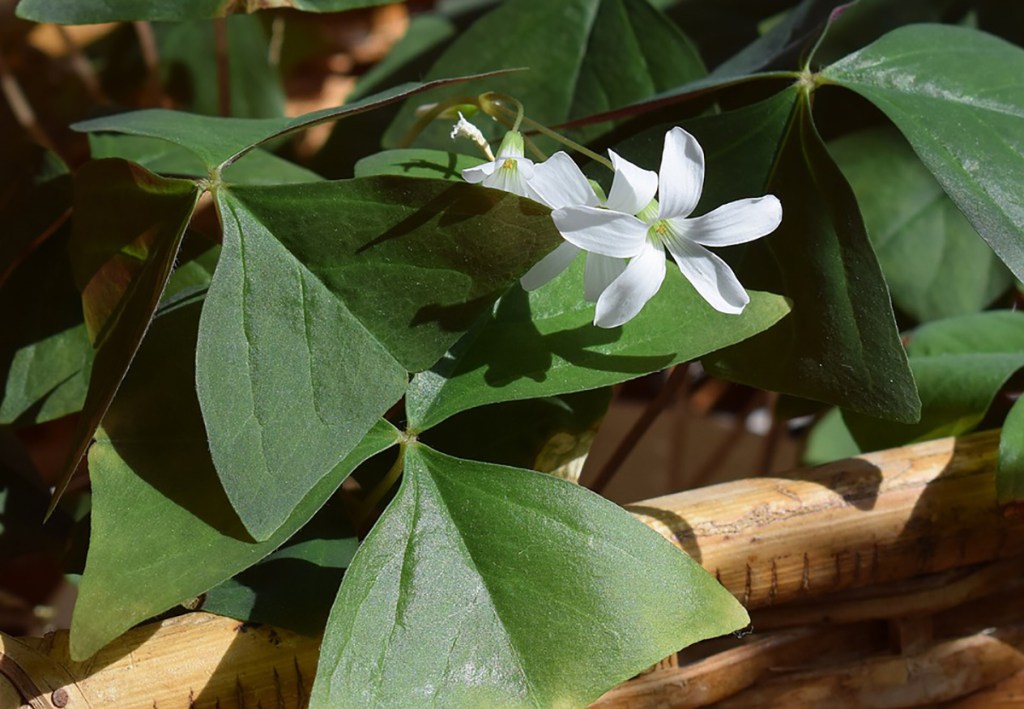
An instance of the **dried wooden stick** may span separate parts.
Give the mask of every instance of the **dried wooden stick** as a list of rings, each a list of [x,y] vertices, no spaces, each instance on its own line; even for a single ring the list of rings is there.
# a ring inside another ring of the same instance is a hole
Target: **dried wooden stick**
[[[1024,553],[1024,521],[1003,518],[996,503],[993,476],[998,435],[990,432],[955,440],[934,441],[849,460],[799,474],[800,479],[762,478],[733,482],[652,500],[632,507],[632,511],[695,556],[752,608],[817,599],[833,591],[883,584]],[[318,640],[198,613],[131,630],[86,663],[70,662],[65,631],[40,640],[0,637],[5,670],[0,667],[0,698],[11,695],[11,686],[31,690],[36,706],[56,706],[50,699],[62,688],[75,703],[66,706],[188,706],[190,702],[222,706],[301,706],[309,690],[318,652]],[[1024,669],[1021,625],[924,646],[919,654],[865,659],[761,681],[767,672],[820,659],[831,648],[855,651],[860,659],[879,650],[878,622],[848,626],[819,626],[753,636],[746,644],[681,668],[657,670],[605,696],[602,706],[690,706],[721,700],[740,690],[728,706],[812,706],[825,696],[831,709],[842,706],[909,706],[955,699],[1004,679]],[[920,584],[903,610],[925,613],[972,596],[986,583],[996,585],[1021,562],[1016,560],[976,571],[950,583],[931,606],[922,602],[927,583]],[[830,612],[851,619],[872,603],[847,591]],[[935,615],[935,633],[954,626],[942,618],[959,614],[959,607]],[[933,630],[908,626],[907,637],[922,645]],[[972,610],[972,622],[991,617]]]
[[[934,706],[938,702],[949,701],[982,689],[1024,670],[1024,655],[1018,649],[1024,640],[1024,630],[1014,628],[980,633],[969,637],[936,644],[923,653],[911,656],[874,657],[851,664],[808,672],[792,673],[772,679],[732,696],[719,704],[722,709],[749,709],[808,706],[827,706],[831,709],[850,709]]]
[[[994,709],[1024,706],[1024,670],[1006,678],[989,688],[976,692],[968,697],[944,705],[946,709]]]
[[[635,709],[639,707],[650,709],[669,707],[676,709],[705,706],[724,699],[752,685],[776,667],[798,665],[827,652],[830,647],[841,645],[852,652],[876,650],[870,626],[862,625],[855,628],[808,628],[788,630],[750,639],[746,644],[680,668],[654,671],[624,684],[608,692],[592,705],[591,709]]]
[[[1005,519],[996,503],[994,479],[998,432],[986,432],[958,439],[942,439],[853,458],[795,474],[790,478],[759,478],[736,481],[662,497],[626,507],[706,567],[751,610],[811,598],[844,589],[890,582],[1024,553],[1024,520]]]
[[[37,687],[36,697],[48,700],[41,707],[64,706],[49,699],[58,691],[64,691],[68,709],[115,707],[163,707],[218,706],[224,709],[235,707],[304,707],[315,671],[320,640],[204,613],[194,613],[135,628],[85,662],[74,662],[69,657],[67,631],[61,631],[41,639],[16,640],[0,633],[0,653],[18,664]],[[0,687],[4,686],[4,673],[0,667]]]
[[[931,614],[958,606],[970,600],[999,592],[1007,584],[1024,577],[1024,557],[1015,557],[1007,560],[985,565],[965,571],[959,570],[926,576],[879,587],[859,588],[832,596],[819,603],[802,603],[763,609],[752,614],[752,625],[756,631],[821,623],[847,623],[870,619],[902,618],[914,615]]]

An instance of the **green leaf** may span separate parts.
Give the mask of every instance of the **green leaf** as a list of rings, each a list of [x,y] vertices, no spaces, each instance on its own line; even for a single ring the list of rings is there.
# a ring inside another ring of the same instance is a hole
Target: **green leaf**
[[[220,91],[216,67],[218,62],[214,23],[204,20],[170,24],[159,24],[154,27],[162,70],[164,87],[176,97],[182,99],[177,105],[190,112],[217,116],[220,111]],[[254,16],[233,16],[225,19],[228,51],[230,116],[241,118],[276,118],[284,115],[285,97],[279,72],[270,62],[269,40],[262,18]]]
[[[76,281],[81,289],[86,328],[96,350],[88,390],[69,454],[54,493],[52,506],[60,499],[121,383],[150,324],[174,264],[185,229],[200,193],[192,181],[162,178],[126,161],[111,159],[87,163],[75,175],[75,217],[71,248]]]
[[[398,433],[382,421],[299,502],[275,534],[261,544],[250,541],[224,494],[212,463],[194,389],[194,362],[199,304],[194,301],[164,313],[155,322],[89,453],[93,500],[90,547],[71,628],[72,657],[82,661],[130,627],[177,604],[197,596],[267,556],[306,523],[359,463],[396,442]]]
[[[142,136],[106,133],[95,133],[88,135],[92,159],[111,158],[115,157],[133,161],[153,172],[167,176],[207,177],[208,171],[200,158],[189,150],[174,143],[161,139]],[[226,184],[287,184],[322,180],[318,174],[257,147],[223,170],[222,179]]]
[[[752,43],[716,68],[708,78],[720,80],[755,76],[757,73],[783,69],[795,69],[808,45],[819,35],[837,6],[841,4],[843,0],[804,0],[799,3]]]
[[[4,382],[0,404],[0,423],[39,423],[61,417],[80,409],[85,398],[93,352],[82,318],[81,301],[73,280],[67,251],[70,228],[64,228],[47,240],[16,269],[0,290],[0,320],[4,323],[5,335],[0,341],[0,369]]]
[[[584,459],[611,401],[611,386],[577,393],[501,403],[477,408],[453,416],[418,437],[426,445],[456,457],[547,472],[555,472],[567,468],[578,478]]]
[[[911,425],[899,425],[844,411],[844,419],[857,443],[865,450],[877,450],[912,442],[965,433],[973,429],[981,422],[997,393],[1014,373],[1024,366],[1024,314],[1008,311],[993,311],[941,320],[922,326],[911,335],[907,350],[922,402],[922,414],[919,422]]]
[[[972,224],[1019,280],[1024,278],[1024,194],[1012,186],[1024,183],[1024,49],[972,29],[940,25],[913,25],[894,30],[872,44],[823,70],[822,78],[855,91],[881,109],[903,133],[927,167]]]
[[[833,408],[827,411],[808,433],[807,444],[802,457],[802,464],[808,466],[819,465],[854,456],[862,452],[850,433],[843,419],[841,409]]]
[[[830,150],[853,189],[895,305],[918,321],[928,321],[983,310],[1011,285],[1012,277],[896,131],[889,129],[876,129],[849,135],[830,144]]]
[[[196,19],[207,19],[222,17],[231,12],[251,12],[267,8],[290,8],[310,12],[337,12],[357,8],[384,4],[392,0],[241,0],[131,0],[75,0],[71,3],[64,0],[20,0],[16,12],[19,17],[38,22],[50,22],[69,25],[138,20],[175,22]]]
[[[886,33],[903,25],[926,22],[940,22],[954,4],[954,0],[902,0],[896,4],[889,0],[858,0],[838,7],[833,11],[823,34],[807,62],[815,69],[835,62],[863,47]]]
[[[1019,398],[1013,405],[1003,424],[999,445],[998,464],[996,475],[996,484],[997,498],[1000,504],[1024,501],[1024,405]]]
[[[74,123],[71,128],[83,132],[111,132],[165,139],[196,154],[209,169],[224,167],[237,160],[257,146],[278,137],[323,123],[337,120],[388,105],[435,87],[458,83],[478,77],[459,77],[424,83],[407,83],[340,107],[319,110],[293,118],[229,118],[199,115],[161,109],[150,109],[130,112]]]
[[[775,233],[748,245],[738,272],[745,287],[780,292],[792,300],[793,314],[770,330],[716,354],[707,365],[720,376],[751,385],[837,405],[849,409],[904,422],[917,421],[920,404],[895,323],[888,291],[865,231],[853,193],[823,145],[811,119],[807,95],[799,91],[793,115],[781,143],[767,191],[776,195],[782,203],[783,221]]]
[[[441,181],[390,177],[272,187],[236,187],[218,194],[224,232],[224,249],[204,307],[198,355],[198,387],[213,456],[228,496],[250,533],[259,540],[273,532],[300,498],[343,456],[406,390],[408,373],[432,366],[510,284],[560,241],[545,206],[505,193]]]
[[[355,166],[355,177],[367,177],[381,175],[396,175],[412,177],[428,177],[453,181],[462,181],[461,170],[481,164],[483,159],[455,153],[424,149],[398,149],[379,152],[360,160]]]
[[[682,32],[669,20],[643,0],[509,0],[499,5],[459,35],[426,75],[434,79],[471,70],[484,71],[514,67],[527,67],[531,70],[470,83],[459,88],[460,95],[473,95],[488,91],[504,92],[522,102],[530,118],[551,126],[576,118],[631,104],[704,75],[704,69],[696,50]],[[415,105],[408,101],[385,135],[385,145],[397,145],[416,121]],[[437,123],[423,132],[417,142],[419,146],[444,149],[450,146],[450,124]],[[451,97],[451,92],[437,91],[424,94],[416,104],[429,103]],[[480,127],[494,136],[499,134],[499,127],[488,122]]]
[[[789,311],[783,298],[756,292],[742,316],[725,315],[712,310],[676,268],[669,268],[660,291],[635,318],[620,328],[609,330],[592,326],[594,306],[582,300],[584,261],[580,256],[557,280],[529,294],[516,287],[500,300],[493,317],[430,370],[414,377],[405,400],[411,430],[425,430],[457,412],[485,404],[586,390],[621,382],[699,357],[768,329]]]
[[[311,707],[410,706],[427,703],[444,707],[582,706],[666,655],[696,641],[734,631],[748,623],[742,607],[699,565],[622,509],[583,488],[543,474],[452,458],[415,444],[406,450],[405,474],[399,492],[361,546],[343,582],[326,631],[311,700]]]
[[[220,584],[204,594],[200,610],[248,622],[265,623],[311,636],[322,634],[328,618],[330,609],[344,574],[359,545],[358,539],[354,535],[342,538],[312,538],[288,544],[253,566]],[[325,507],[321,512],[331,512],[335,517],[344,511]]]

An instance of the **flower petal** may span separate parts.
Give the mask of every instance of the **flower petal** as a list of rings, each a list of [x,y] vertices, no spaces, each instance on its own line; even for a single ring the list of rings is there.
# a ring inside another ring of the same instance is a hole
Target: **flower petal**
[[[622,259],[604,256],[596,253],[589,253],[587,257],[584,275],[584,299],[588,302],[596,303],[602,293],[623,271],[626,267],[626,263]]]
[[[658,178],[655,172],[640,168],[627,160],[622,158],[613,151],[609,150],[609,154],[614,167],[614,174],[612,186],[606,202],[608,209],[631,215],[635,215],[648,205],[655,196],[658,185]]]
[[[597,206],[598,198],[589,182],[575,162],[564,152],[559,151],[547,160],[534,166],[534,173],[528,184],[528,189],[535,193],[532,198],[543,203],[553,209],[571,206]]]
[[[552,218],[556,227],[566,240],[585,250],[604,255],[622,258],[632,257],[640,253],[646,240],[647,226],[636,217],[609,210],[590,207],[567,207],[558,209],[552,212]]]
[[[778,199],[772,194],[761,197],[734,201],[726,204],[701,217],[670,220],[673,230],[687,239],[706,246],[724,246],[745,243],[769,234],[780,225],[782,217],[782,208]]]
[[[529,291],[537,289],[555,278],[565,270],[580,251],[580,249],[572,244],[564,242],[534,265],[528,272],[521,277],[520,284],[524,290]]]
[[[478,165],[473,167],[467,168],[462,171],[462,176],[464,180],[470,183],[477,184],[481,182],[486,178],[493,174],[498,164],[497,160]]]
[[[523,158],[502,158],[496,161],[499,167],[481,181],[484,186],[512,193],[524,197],[532,198],[527,184],[534,174],[534,163],[530,160]]]
[[[655,246],[645,240],[642,252],[631,260],[623,272],[603,292],[597,302],[594,323],[597,327],[612,328],[621,325],[633,318],[656,293],[664,280],[666,269],[666,262],[663,249]]]
[[[666,239],[666,245],[683,275],[687,278],[701,296],[717,311],[730,314],[740,314],[749,301],[749,297],[730,267],[720,258],[698,244],[679,238]]]
[[[701,146],[693,136],[681,128],[675,127],[666,134],[659,176],[659,217],[663,219],[688,216],[696,206],[701,196],[704,173],[704,155]]]

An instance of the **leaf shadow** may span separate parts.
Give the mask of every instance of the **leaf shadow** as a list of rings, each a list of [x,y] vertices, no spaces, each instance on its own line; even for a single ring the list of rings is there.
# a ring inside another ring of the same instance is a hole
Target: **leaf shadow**
[[[697,534],[683,516],[669,510],[642,504],[627,504],[624,509],[636,515],[641,515],[658,521],[671,535],[666,535],[663,531],[656,529],[671,542],[679,547],[697,563],[702,563],[702,554],[697,539]]]
[[[412,159],[395,164],[395,167],[403,168],[407,172],[420,171],[435,172],[438,179],[451,179],[457,177],[461,177],[461,171],[457,169],[457,155],[453,153],[447,153],[448,165],[443,165],[423,159]]]
[[[494,190],[483,190],[467,184],[453,183],[421,206],[412,214],[399,221],[378,236],[359,247],[355,253],[362,254],[383,244],[418,231],[437,218],[439,227],[447,227],[469,219],[484,216],[498,205],[503,199],[515,199],[514,196]],[[395,180],[404,179],[393,176],[382,176],[377,179],[385,183]],[[389,187],[393,193],[400,194],[404,191],[400,183]],[[538,204],[536,209],[545,209]]]
[[[485,381],[492,387],[501,388],[522,379],[530,379],[539,383],[547,380],[556,357],[577,367],[606,372],[642,375],[665,367],[673,360],[673,352],[662,355],[628,355],[610,354],[594,351],[591,347],[607,345],[619,341],[622,336],[622,328],[606,329],[588,324],[552,333],[541,333],[533,319],[528,294],[516,284],[500,301],[492,319],[485,324],[484,328],[492,328],[493,336],[490,347],[470,347],[457,367],[459,373],[483,368]],[[503,356],[502,351],[515,353],[514,357]]]
[[[132,370],[136,372],[161,372],[160,384],[128,386],[131,371],[119,397],[104,419],[104,429],[115,450],[136,475],[166,498],[218,531],[241,541],[253,542],[225,493],[213,463],[195,387],[195,357],[181,354],[195,351],[201,302],[196,301],[166,312],[155,322],[137,355]]]

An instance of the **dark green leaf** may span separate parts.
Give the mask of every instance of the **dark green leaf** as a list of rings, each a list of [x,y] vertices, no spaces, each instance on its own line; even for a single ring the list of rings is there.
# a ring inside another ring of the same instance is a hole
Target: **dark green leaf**
[[[606,387],[578,393],[507,402],[478,408],[453,416],[420,436],[420,440],[431,447],[457,457],[557,474],[561,477],[577,480],[587,453],[611,400],[611,387]]]
[[[260,9],[277,7],[290,8],[310,12],[337,12],[357,8],[384,4],[392,0],[109,0],[20,0],[16,10],[19,17],[38,22],[51,22],[61,24],[86,24],[134,20],[167,21],[171,22],[220,17],[232,12],[253,12]]]
[[[802,59],[801,55],[822,31],[837,6],[843,5],[843,0],[803,0],[759,38],[716,68],[709,78],[719,80],[752,76],[758,73],[776,70],[797,69]]]
[[[872,44],[825,69],[821,77],[857,92],[880,108],[904,134],[916,152],[967,218],[1018,278],[1024,278],[1024,194],[1014,186],[1024,183],[1024,50],[985,33],[961,27],[937,25],[914,25],[896,29]]]
[[[313,516],[357,464],[396,442],[398,432],[382,421],[299,502],[276,533],[261,544],[250,541],[224,494],[214,470],[194,389],[194,354],[199,306],[194,302],[167,312],[156,320],[89,453],[93,498],[92,526],[89,553],[72,624],[71,649],[74,659],[84,660],[112,639],[137,623],[204,592],[270,554]]]
[[[704,75],[703,65],[693,46],[677,27],[643,0],[507,0],[496,7],[459,36],[428,72],[428,77],[437,78],[465,72],[527,67],[531,70],[467,84],[459,88],[459,95],[472,95],[488,91],[500,91],[522,101],[530,118],[549,125],[631,104]],[[415,106],[408,102],[384,137],[386,145],[397,145],[416,121]],[[451,145],[448,135],[451,126],[438,123],[424,131],[416,143],[421,146],[444,149]],[[438,91],[423,95],[417,104],[429,103],[451,97],[452,91]],[[482,130],[498,135],[498,125],[481,121]]]
[[[997,498],[1000,504],[1024,501],[1024,404],[1021,403],[1024,399],[1018,399],[1014,404],[1004,422],[1000,438],[996,482]]]
[[[837,8],[832,14],[823,35],[815,47],[808,64],[814,69],[833,63],[863,47],[888,32],[898,27],[914,23],[941,21],[947,10],[954,5],[954,0],[901,0],[895,3],[890,0],[857,0]]]
[[[853,193],[823,145],[812,122],[806,94],[800,93],[792,119],[782,140],[767,191],[776,195],[783,205],[783,222],[776,232],[748,246],[738,275],[748,288],[780,292],[793,300],[793,313],[774,328],[714,356],[712,369],[719,375],[759,387],[842,406],[847,409],[906,422],[918,420],[920,404],[896,326],[885,282],[867,237]]]
[[[208,170],[199,157],[186,148],[163,139],[132,135],[104,133],[93,133],[89,137],[92,159],[117,157],[136,162],[151,171],[162,175],[202,178],[207,176]],[[288,184],[321,180],[320,176],[313,172],[257,147],[223,170],[222,180],[228,184]]]
[[[398,494],[360,548],[344,580],[325,632],[311,707],[411,706],[421,704],[450,707],[584,706],[610,688],[684,645],[738,629],[748,622],[742,607],[699,565],[619,507],[578,486],[543,474],[455,459],[416,445],[407,448],[405,476]]]
[[[80,287],[86,328],[96,350],[87,395],[66,463],[54,494],[54,506],[64,491],[124,377],[152,319],[172,269],[187,224],[200,193],[194,182],[160,177],[119,158],[86,163],[75,175],[75,216],[72,240],[72,255],[75,278]]]
[[[344,574],[360,543],[353,533],[340,534],[337,521],[345,519],[339,505],[328,504],[289,543],[256,564],[205,593],[201,607],[203,611],[226,616],[249,622],[265,623],[313,636],[323,632],[333,602]],[[318,533],[330,535],[322,538],[311,531],[311,527],[326,527],[332,522],[330,528]],[[325,523],[317,523],[326,518]]]
[[[874,248],[890,289],[894,304],[918,321],[933,320],[983,310],[1011,285],[1012,277],[949,198],[898,133],[891,129],[877,129],[848,136],[830,144],[829,148],[855,193]]]
[[[553,282],[529,294],[518,287],[503,297],[492,318],[432,369],[416,376],[408,389],[406,404],[410,429],[423,431],[459,411],[490,403],[531,398],[587,390],[624,381],[705,355],[769,328],[789,311],[783,298],[754,292],[751,303],[741,316],[724,315],[713,310],[674,267],[669,269],[660,291],[635,318],[620,328],[609,330],[593,326],[593,306],[582,299],[584,258],[578,257],[571,268]]]
[[[164,139],[190,150],[202,160],[208,169],[226,166],[240,158],[256,146],[278,137],[323,123],[336,120],[391,104],[434,87],[458,83],[477,77],[460,77],[440,80],[423,84],[407,83],[340,107],[319,110],[293,118],[225,118],[158,109],[151,109],[118,114],[76,123],[71,127],[82,132],[110,132]]]
[[[408,373],[432,366],[510,284],[560,240],[545,207],[509,194],[435,180],[382,177],[291,186],[233,188],[219,193],[225,245],[204,309],[198,359],[198,386],[214,459],[229,498],[253,537],[261,540],[274,531],[301,497],[343,456],[405,391]]]
[[[957,317],[924,325],[912,333],[907,350],[922,402],[922,414],[919,422],[911,425],[898,425],[845,411],[844,418],[857,443],[865,450],[875,450],[917,441],[964,433],[973,429],[981,421],[997,393],[1012,375],[1024,366],[1024,314],[1007,311],[994,311]]]

